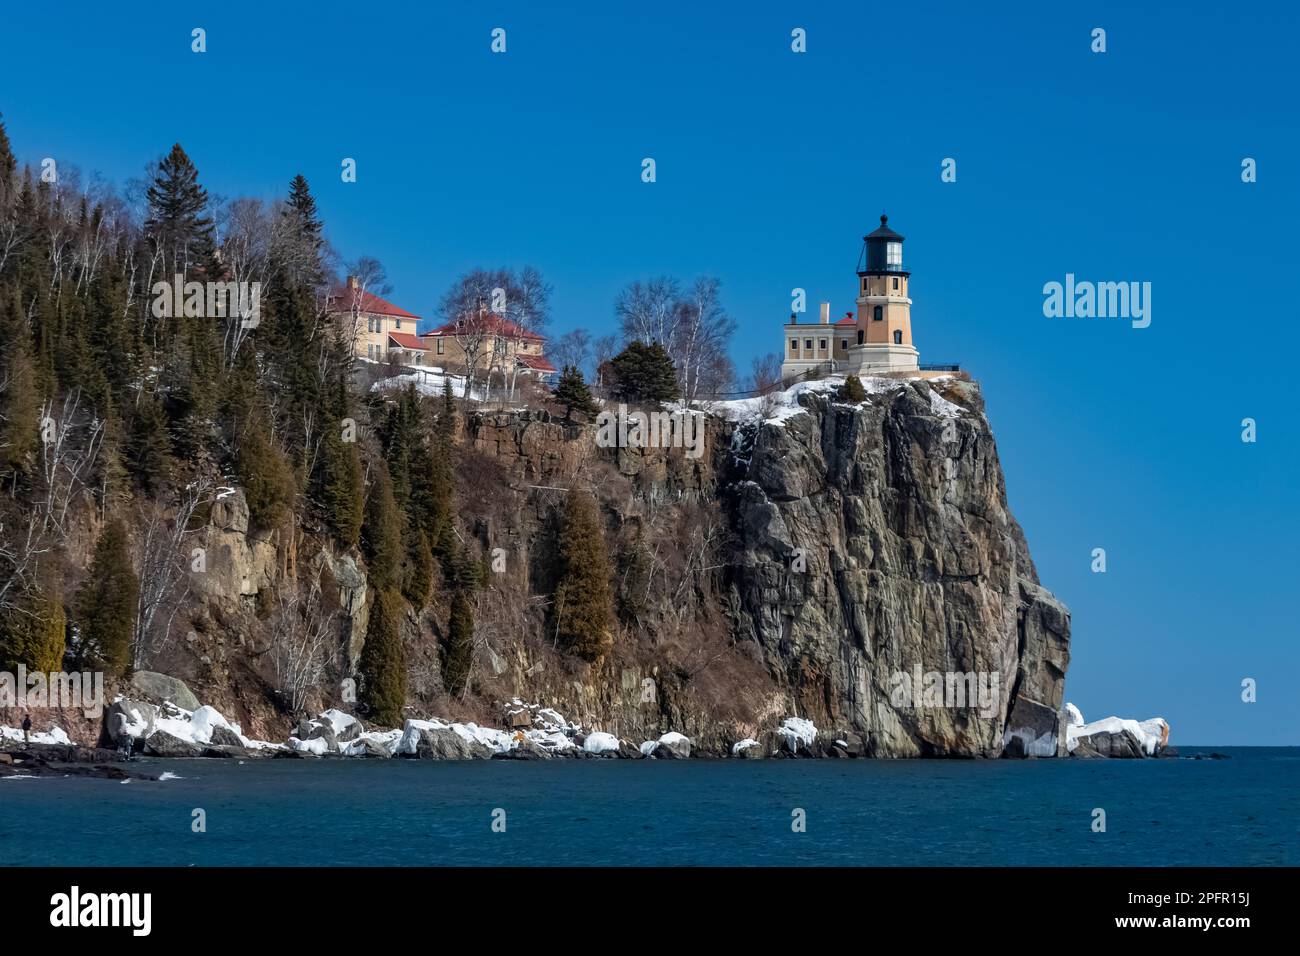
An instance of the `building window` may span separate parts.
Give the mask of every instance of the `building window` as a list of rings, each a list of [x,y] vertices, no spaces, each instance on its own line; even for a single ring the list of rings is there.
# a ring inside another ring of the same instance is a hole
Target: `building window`
[[[396,329],[400,331],[402,327],[402,320],[399,318],[395,320],[396,324]]]
[[[842,351],[847,348],[847,340],[841,339],[839,342],[839,347]]]
[[[881,321],[883,318],[883,308],[879,305],[875,305],[873,312],[873,321]]]
[[[791,339],[790,343],[791,353],[797,353],[798,349],[798,339]]]
[[[901,330],[895,330],[893,334],[894,344],[898,345],[902,345],[902,334]]]
[[[811,352],[813,347],[813,339],[805,339],[805,350]]]
[[[436,342],[436,351],[438,355],[444,354],[444,340],[440,338]]]
[[[887,267],[896,267],[901,268],[902,262],[901,243],[897,242],[889,242],[886,246],[886,259]]]
[[[857,344],[861,346],[864,342],[864,331],[860,329],[857,332]]]
[[[896,291],[899,287],[899,280],[897,277],[893,277],[892,282],[892,288]]]
[[[819,350],[824,351],[827,349],[827,339],[819,339]]]

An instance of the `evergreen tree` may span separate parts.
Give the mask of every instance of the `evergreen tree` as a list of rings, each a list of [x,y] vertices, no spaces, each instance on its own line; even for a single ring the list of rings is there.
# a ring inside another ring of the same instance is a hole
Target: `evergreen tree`
[[[443,684],[448,693],[453,696],[460,696],[467,687],[472,667],[474,623],[472,597],[475,573],[466,566],[466,558],[458,551],[451,560],[456,567],[452,582],[453,586],[447,636],[443,652],[442,666]]]
[[[22,310],[20,294],[16,287],[9,290],[0,289],[0,476],[26,472],[38,440],[38,422],[40,414],[40,399],[30,352],[31,335]]]
[[[322,444],[317,494],[327,523],[338,541],[345,549],[357,545],[364,517],[366,496],[363,471],[356,443],[343,440],[340,427],[327,428]]]
[[[84,584],[78,593],[75,608],[80,637],[79,656],[112,677],[120,678],[128,672],[132,659],[132,639],[136,618],[139,581],[133,570],[126,529],[121,520],[113,517],[105,526],[96,543],[93,558]]]
[[[362,531],[362,540],[370,583],[378,590],[391,589],[395,591],[400,585],[403,552],[401,517],[393,497],[392,486],[386,466],[381,462],[376,462],[373,469],[366,510],[366,518]]]
[[[296,493],[296,481],[289,461],[273,442],[259,413],[250,417],[236,451],[236,470],[248,504],[250,528],[256,530],[269,530],[278,528],[292,510]]]
[[[565,365],[553,394],[557,402],[566,407],[566,419],[571,417],[575,409],[589,418],[593,417],[598,413],[599,408],[583,378],[581,371],[573,365]]]
[[[456,414],[449,380],[444,379],[443,405],[436,422],[427,483],[423,493],[427,501],[429,538],[442,562],[445,576],[450,569],[453,509]]]
[[[283,213],[289,227],[287,239],[279,254],[281,268],[288,284],[313,289],[322,284],[324,277],[322,259],[324,251],[323,226],[307,180],[299,173],[290,183],[290,192]]]
[[[21,664],[30,671],[47,673],[62,670],[65,650],[66,630],[65,611],[56,588],[52,583],[25,596],[15,608],[0,616],[0,670],[12,672]]]
[[[401,727],[406,696],[406,663],[401,631],[404,607],[400,594],[393,587],[376,587],[369,617],[366,638],[358,665],[362,681],[362,699],[371,722],[390,727]]]
[[[162,257],[163,279],[171,283],[176,273],[186,277],[195,269],[205,270],[211,266],[215,246],[212,220],[208,215],[208,200],[206,190],[199,185],[197,169],[179,144],[174,144],[168,155],[158,162],[153,171],[146,195],[148,208],[144,229],[154,252]]]
[[[639,341],[633,341],[609,363],[614,380],[613,390],[616,397],[629,402],[660,403],[670,401],[678,397],[680,391],[673,362],[664,347],[658,343],[645,344]]]
[[[559,583],[555,594],[556,635],[560,644],[589,662],[598,663],[613,645],[609,560],[596,504],[592,497],[575,486],[568,492],[559,537]]]
[[[166,417],[161,405],[151,393],[141,395],[134,409],[127,436],[124,459],[125,466],[146,494],[157,495],[171,480],[172,461],[170,451],[171,446],[167,433]]]
[[[423,608],[428,600],[432,585],[434,560],[428,535],[417,529],[408,529],[406,536],[409,540],[406,546],[407,558],[403,573],[402,594],[417,609]]]
[[[1,115],[0,117],[0,222],[4,219],[7,210],[11,210],[16,201],[17,183],[16,179],[17,161],[12,151],[6,128]]]

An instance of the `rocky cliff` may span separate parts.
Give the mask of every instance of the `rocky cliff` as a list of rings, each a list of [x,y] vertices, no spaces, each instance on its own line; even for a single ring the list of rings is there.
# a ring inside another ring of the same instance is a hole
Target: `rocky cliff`
[[[595,426],[566,423],[540,411],[476,413],[463,423],[457,477],[460,539],[493,568],[475,606],[475,657],[469,692],[453,700],[443,690],[438,655],[449,611],[438,599],[405,620],[411,718],[432,715],[499,726],[514,698],[545,703],[586,727],[636,742],[685,733],[697,753],[730,753],[739,741],[750,758],[783,749],[879,757],[1049,755],[1064,751],[1059,715],[1069,652],[1069,612],[1040,586],[1022,532],[1009,510],[996,448],[977,385],[956,378],[929,382],[869,379],[865,402],[840,402],[835,381],[806,383],[774,398],[718,405],[704,419],[700,447],[600,447]],[[365,566],[359,554],[339,554],[309,527],[294,537],[251,533],[241,491],[222,492],[193,541],[207,551],[171,610],[173,638],[148,665],[186,680],[199,697],[261,739],[282,741],[299,717],[331,707],[354,710],[350,697],[369,612]],[[618,632],[612,652],[595,668],[556,647],[552,614],[559,514],[567,488],[576,481],[596,492],[613,563]],[[315,627],[325,643],[321,661],[291,712],[275,636],[287,627],[304,647]],[[804,718],[818,729],[817,744],[778,730],[787,717]]]
[[[677,729],[716,751],[748,736],[760,739],[787,714],[809,717],[826,734],[872,756],[1054,755],[1069,651],[1069,612],[1040,586],[1023,535],[1008,508],[995,445],[976,384],[955,379],[936,383],[871,380],[867,402],[842,404],[832,383],[810,383],[774,401],[721,405],[707,421],[704,454],[694,459],[683,449],[595,449],[589,431],[517,416],[483,416],[470,427],[472,445],[510,475],[517,506],[484,532],[484,542],[509,541],[529,553],[531,591],[545,593],[547,490],[583,476],[599,487],[620,566],[619,598],[626,624],[613,665],[603,674],[571,674],[553,682],[531,653],[514,654],[504,682],[517,694],[549,697],[598,726],[630,737]]]

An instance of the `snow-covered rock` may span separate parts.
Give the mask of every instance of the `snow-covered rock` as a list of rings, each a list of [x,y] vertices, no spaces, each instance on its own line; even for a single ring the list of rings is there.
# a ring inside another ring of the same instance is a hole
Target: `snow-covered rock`
[[[617,752],[619,748],[619,742],[617,737],[611,734],[603,732],[593,732],[586,737],[582,748],[589,753],[600,754],[608,752]]]
[[[784,748],[793,753],[797,753],[800,747],[811,748],[817,737],[817,729],[811,720],[804,718],[788,717],[777,730],[777,734],[782,740]]]
[[[1068,753],[1089,756],[1153,756],[1168,746],[1169,726],[1163,718],[1157,717],[1142,721],[1112,717],[1086,723],[1077,707],[1067,703],[1065,710],[1067,716],[1066,733],[1066,748]]]
[[[754,748],[759,747],[759,742],[752,738],[745,738],[733,744],[731,751],[732,757],[738,757],[746,755],[746,753]]]

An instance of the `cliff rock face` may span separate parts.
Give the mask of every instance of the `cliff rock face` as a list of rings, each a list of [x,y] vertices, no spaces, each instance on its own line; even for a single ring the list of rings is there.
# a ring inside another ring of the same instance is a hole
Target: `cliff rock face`
[[[722,751],[745,736],[762,740],[787,715],[810,717],[828,739],[869,756],[1053,756],[1058,750],[1058,720],[1068,659],[1069,612],[1039,583],[1021,531],[1009,511],[995,445],[976,384],[868,380],[871,393],[865,404],[840,404],[830,383],[812,383],[765,410],[756,402],[721,408],[706,422],[704,454],[694,458],[681,449],[593,449],[591,431],[530,416],[481,416],[468,429],[474,446],[505,469],[525,499],[484,533],[532,551],[530,590],[545,591],[539,512],[542,496],[581,473],[601,490],[619,568],[621,606],[628,624],[615,659],[602,674],[564,672],[560,683],[542,678],[546,666],[527,650],[512,655],[519,664],[502,674],[514,694],[542,694],[584,721],[630,737],[680,729],[706,750]]]
[[[841,405],[830,391],[807,390],[797,398],[806,413],[739,427],[734,439],[729,488],[724,498],[738,531],[731,585],[738,597],[740,635],[758,645],[770,673],[795,689],[798,708],[820,726],[847,726],[864,736],[868,755],[891,756],[1022,754],[1054,755],[1068,653],[1069,613],[1038,583],[1020,531],[1009,511],[994,441],[975,385],[959,381],[944,385],[945,397],[929,384],[875,382],[867,404]]]

